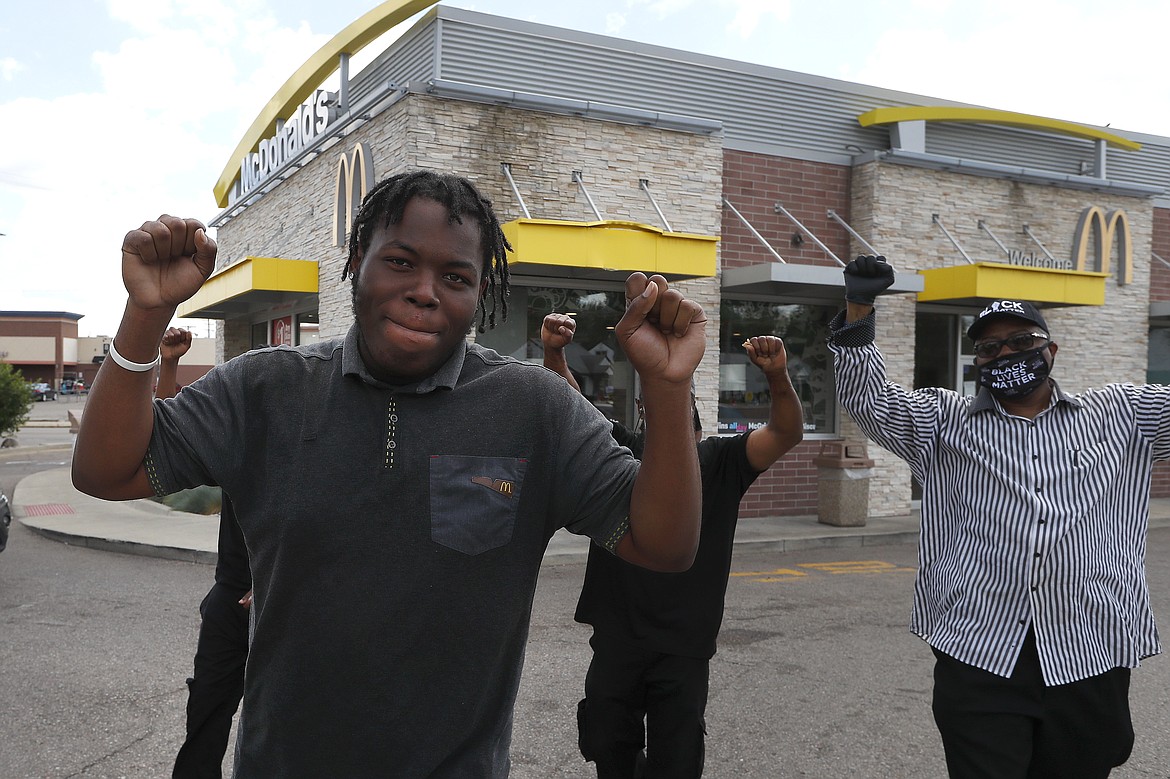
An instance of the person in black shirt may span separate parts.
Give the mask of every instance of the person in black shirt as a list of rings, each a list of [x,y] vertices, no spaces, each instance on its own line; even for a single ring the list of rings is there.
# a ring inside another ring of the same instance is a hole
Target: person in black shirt
[[[594,653],[585,681],[585,697],[578,705],[579,747],[584,758],[595,763],[599,778],[653,776],[678,778],[701,776],[704,763],[705,709],[708,691],[709,659],[715,654],[717,636],[722,620],[740,500],[758,476],[803,439],[803,409],[788,377],[786,352],[781,338],[768,335],[750,338],[743,344],[752,362],[764,372],[772,396],[767,424],[743,435],[702,439],[697,408],[693,414],[702,483],[703,508],[700,541],[694,564],[687,572],[666,574],[649,572],[630,565],[592,545],[575,619],[594,628],[590,643]],[[579,389],[564,357],[564,348],[572,341],[576,323],[565,314],[549,314],[542,325],[544,364]],[[614,438],[638,455],[640,434],[613,420]],[[644,409],[647,425],[653,424],[653,408]]]
[[[221,776],[233,718],[239,706],[244,691],[244,673],[248,651],[248,608],[251,598],[251,578],[246,547],[229,498],[225,493],[222,497],[215,582],[200,604],[201,617],[193,675],[186,680],[189,690],[186,712],[186,738],[177,755],[172,774],[172,779],[204,779]],[[191,332],[178,328],[170,328],[164,333],[160,346],[160,369],[156,392],[156,399],[171,398],[178,392],[177,364],[193,343]]]
[[[163,215],[126,234],[120,266],[128,295],[123,318],[86,404],[72,463],[74,487],[103,500],[139,499],[202,485],[220,486],[229,494],[247,545],[256,600],[234,768],[238,779],[304,776],[508,776],[514,707],[539,569],[550,537],[562,528],[590,537],[630,562],[669,572],[690,567],[699,538],[701,491],[697,452],[689,443],[689,382],[707,343],[704,311],[658,275],[630,274],[624,286],[630,303],[614,331],[656,415],[640,465],[609,436],[609,427],[588,401],[542,367],[509,358],[466,340],[477,321],[481,333],[507,311],[509,245],[490,203],[468,178],[432,170],[409,170],[375,184],[356,214],[341,275],[351,286],[354,319],[346,333],[307,345],[256,350],[218,365],[172,399],[149,404],[149,390],[159,342],[180,303],[193,297],[216,267],[217,246],[199,221]]]
[[[185,779],[189,777],[220,777],[222,764],[230,736],[232,721],[243,695],[245,670],[249,646],[248,610],[251,599],[251,579],[246,547],[229,498],[223,493],[215,582],[200,605],[201,618],[193,676],[187,679],[189,694],[186,710],[186,738],[176,757],[171,779]]]

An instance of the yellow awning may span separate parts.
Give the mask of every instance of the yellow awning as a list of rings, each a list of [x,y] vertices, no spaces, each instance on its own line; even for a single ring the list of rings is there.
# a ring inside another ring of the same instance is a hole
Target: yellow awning
[[[1105,301],[1105,282],[1109,274],[1033,267],[1001,263],[980,262],[919,271],[925,279],[924,290],[917,295],[920,302],[941,301],[959,304],[981,306],[986,300],[1001,299],[1026,300],[1049,305],[1103,305]]]
[[[177,316],[185,318],[229,319],[264,311],[279,305],[296,304],[311,298],[315,305],[318,289],[318,265],[317,261],[256,257],[247,257],[214,273],[193,297],[178,307]]]
[[[717,266],[717,237],[664,231],[648,225],[627,221],[610,220],[590,222],[536,219],[516,219],[503,225],[503,231],[514,251],[509,260],[510,272],[520,275],[549,275],[549,271],[575,278],[623,278],[631,272],[658,273],[669,279],[679,279],[715,276]]]

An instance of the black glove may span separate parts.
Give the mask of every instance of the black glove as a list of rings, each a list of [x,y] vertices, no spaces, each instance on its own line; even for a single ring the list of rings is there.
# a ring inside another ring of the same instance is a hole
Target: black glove
[[[884,256],[876,255],[861,255],[846,265],[843,271],[846,301],[864,305],[873,305],[877,295],[892,285],[895,278],[893,269],[886,261]]]

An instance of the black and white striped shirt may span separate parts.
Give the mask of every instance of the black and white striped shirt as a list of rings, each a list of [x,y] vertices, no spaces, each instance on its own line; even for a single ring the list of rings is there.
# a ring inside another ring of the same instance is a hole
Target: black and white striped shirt
[[[1170,386],[1115,384],[1068,396],[1054,385],[1053,403],[1032,420],[1007,414],[987,391],[972,397],[935,387],[909,391],[887,380],[883,357],[873,342],[874,316],[865,319],[845,326],[842,314],[831,324],[838,399],[870,439],[906,461],[923,487],[920,544],[911,631],[948,656],[1005,677],[1010,676],[1029,626],[1033,626],[1045,684],[1059,685],[1103,673],[1115,667],[1136,667],[1140,659],[1161,652],[1144,573],[1152,461],[1170,458]]]

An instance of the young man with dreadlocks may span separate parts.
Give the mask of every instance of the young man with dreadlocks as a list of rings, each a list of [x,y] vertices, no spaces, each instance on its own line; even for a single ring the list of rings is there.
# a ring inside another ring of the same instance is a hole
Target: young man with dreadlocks
[[[695,447],[690,443],[690,378],[703,353],[705,316],[661,278],[633,274],[625,285],[629,306],[616,331],[660,423],[648,434],[641,465],[611,439],[609,423],[590,403],[552,373],[465,342],[474,321],[490,325],[508,286],[505,239],[490,205],[465,178],[423,171],[393,176],[369,193],[356,219],[343,278],[351,276],[355,323],[342,339],[250,352],[217,367],[171,400],[151,403],[149,379],[161,336],[179,304],[193,295],[214,269],[216,247],[199,222],[165,215],[126,235],[121,268],[129,297],[122,322],[90,395],[73,462],[74,485],[106,500],[140,498],[201,484],[218,484],[231,494],[248,548],[254,583],[254,631],[238,738],[237,777],[402,776],[505,777],[512,720],[536,578],[548,539],[560,526],[588,536],[629,562],[661,570],[684,570],[691,564],[697,542],[701,499]]]

